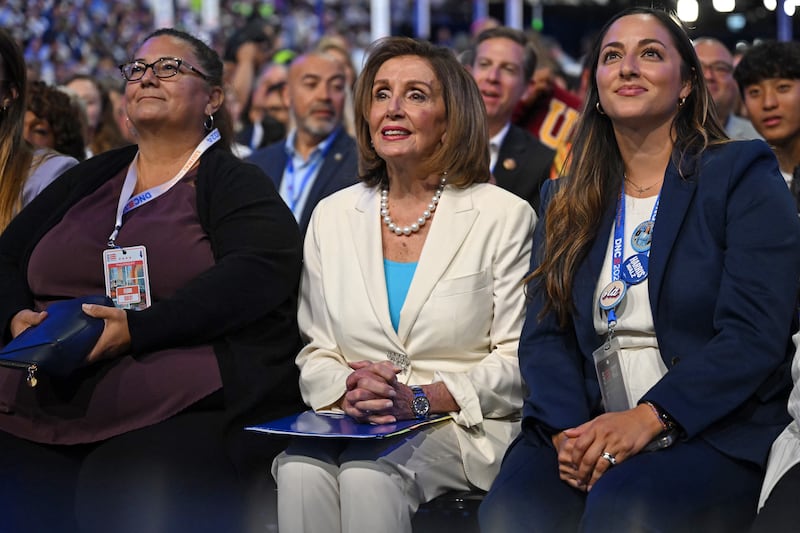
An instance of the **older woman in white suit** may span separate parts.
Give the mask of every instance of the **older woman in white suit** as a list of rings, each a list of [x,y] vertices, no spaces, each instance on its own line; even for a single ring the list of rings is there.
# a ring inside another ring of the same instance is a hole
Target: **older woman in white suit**
[[[447,413],[453,420],[427,426],[408,435],[375,441],[298,440],[272,465],[278,484],[278,510],[280,531],[411,531],[411,519],[418,506],[450,490],[488,489],[499,468],[504,451],[519,431],[522,385],[517,362],[517,345],[524,314],[525,293],[520,282],[529,267],[532,232],[536,217],[528,203],[489,182],[488,134],[481,97],[471,77],[447,49],[404,38],[387,38],[374,43],[356,88],[356,121],[362,182],[322,200],[313,214],[305,244],[299,323],[308,343],[298,356],[304,400],[314,409],[337,408],[360,422],[383,423]]]

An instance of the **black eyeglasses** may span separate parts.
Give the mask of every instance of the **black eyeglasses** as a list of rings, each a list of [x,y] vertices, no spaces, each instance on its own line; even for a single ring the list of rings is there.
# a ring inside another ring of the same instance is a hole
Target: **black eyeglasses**
[[[734,69],[733,65],[723,61],[716,61],[710,64],[701,62],[701,65],[704,72],[707,69],[711,71],[715,75],[723,76],[728,75],[732,73]]]
[[[128,81],[137,81],[143,78],[148,68],[151,68],[155,76],[161,79],[171,78],[178,74],[181,64],[197,74],[204,80],[208,80],[208,76],[186,62],[179,58],[162,57],[150,64],[140,61],[135,61],[120,65],[119,68],[124,78]]]

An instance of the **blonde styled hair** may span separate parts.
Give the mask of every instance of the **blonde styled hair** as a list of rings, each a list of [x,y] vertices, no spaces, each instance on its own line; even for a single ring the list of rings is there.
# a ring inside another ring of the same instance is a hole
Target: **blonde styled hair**
[[[442,145],[425,164],[429,173],[448,173],[448,184],[464,188],[472,184],[490,180],[488,129],[484,104],[474,80],[449,49],[406,37],[387,37],[375,41],[367,51],[367,60],[356,82],[355,97],[355,116],[356,136],[359,152],[359,165],[360,179],[370,186],[389,185],[385,161],[375,152],[371,142],[369,115],[373,100],[372,91],[376,73],[387,60],[401,56],[417,56],[428,62],[441,86],[446,116],[446,134]]]

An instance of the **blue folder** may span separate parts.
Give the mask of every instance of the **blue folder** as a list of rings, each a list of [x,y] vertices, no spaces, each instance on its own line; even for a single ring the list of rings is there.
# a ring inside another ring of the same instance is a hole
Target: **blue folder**
[[[246,427],[245,430],[276,435],[285,435],[303,437],[375,439],[388,438],[406,433],[427,425],[451,419],[451,415],[435,415],[423,420],[404,420],[389,424],[378,425],[358,422],[344,413],[339,412],[325,411],[316,412],[312,410],[303,412],[257,425]]]

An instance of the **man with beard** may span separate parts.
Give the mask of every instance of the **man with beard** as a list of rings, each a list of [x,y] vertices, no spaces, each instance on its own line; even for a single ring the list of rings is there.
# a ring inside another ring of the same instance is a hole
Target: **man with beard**
[[[284,98],[289,108],[293,126],[286,139],[256,151],[248,158],[272,178],[281,196],[292,211],[299,224],[301,231],[305,233],[313,209],[321,199],[357,181],[357,155],[355,141],[343,130],[342,123],[347,91],[345,67],[335,56],[317,52],[310,52],[295,59],[291,64],[287,83],[284,89]]]
[[[484,31],[477,36],[470,70],[482,96],[487,114],[490,142],[490,168],[497,184],[527,200],[538,213],[539,205],[539,191],[542,184],[549,176],[555,153],[523,129],[511,123],[513,113],[518,103],[530,88],[528,83],[536,67],[536,55],[523,32],[507,27],[496,27]]]

